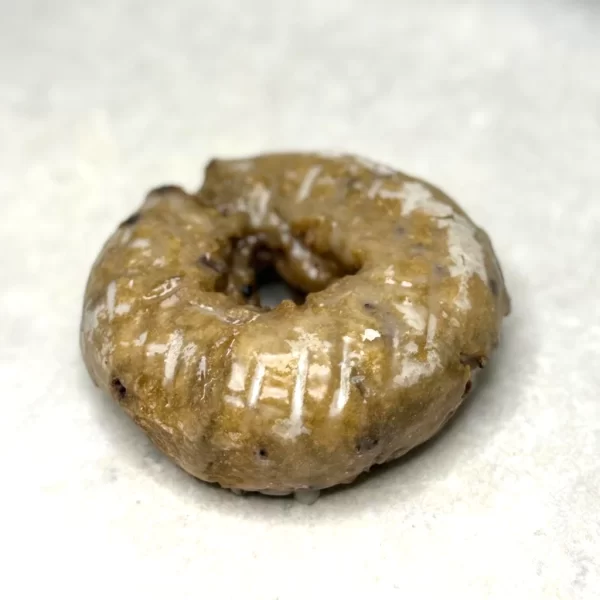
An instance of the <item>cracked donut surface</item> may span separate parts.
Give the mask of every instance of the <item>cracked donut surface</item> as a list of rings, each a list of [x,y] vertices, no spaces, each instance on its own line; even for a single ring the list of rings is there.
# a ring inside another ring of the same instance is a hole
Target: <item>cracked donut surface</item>
[[[484,366],[498,342],[502,319],[508,314],[510,301],[489,239],[450,198],[430,184],[358,157],[309,154],[270,154],[242,160],[214,160],[207,166],[204,186],[194,194],[170,185],[150,192],[139,211],[122,223],[105,245],[91,271],[85,295],[81,332],[83,357],[93,381],[110,394],[162,450],[191,475],[232,489],[278,493],[321,489],[351,481],[373,465],[395,459],[432,437],[449,419],[469,391],[474,372]],[[258,270],[271,264],[289,285],[307,295],[299,305],[287,299],[272,309],[261,307],[254,289]]]

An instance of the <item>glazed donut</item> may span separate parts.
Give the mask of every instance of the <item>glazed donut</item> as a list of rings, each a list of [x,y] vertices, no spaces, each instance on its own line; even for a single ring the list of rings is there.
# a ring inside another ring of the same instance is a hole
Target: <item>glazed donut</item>
[[[161,449],[192,476],[231,489],[283,494],[301,490],[318,490],[351,481],[375,464],[393,460],[434,436],[450,418],[470,389],[474,371],[484,366],[498,342],[502,319],[509,313],[510,300],[490,240],[451,199],[430,184],[358,157],[305,154],[270,154],[242,160],[213,160],[207,167],[203,187],[193,195],[171,185],[151,191],[139,211],[123,222],[103,248],[92,269],[85,294],[81,333],[82,354],[93,381],[110,394]],[[296,303],[286,299],[272,309],[260,305],[255,287],[258,272],[270,264],[290,286],[306,295]]]

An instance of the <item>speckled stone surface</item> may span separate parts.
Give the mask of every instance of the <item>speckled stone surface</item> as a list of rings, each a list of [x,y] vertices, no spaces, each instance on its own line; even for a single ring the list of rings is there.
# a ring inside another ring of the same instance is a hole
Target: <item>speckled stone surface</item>
[[[594,599],[600,586],[599,469],[600,433],[599,311],[600,165],[600,18],[598,2],[571,0],[518,2],[438,0],[323,3],[255,0],[250,9],[240,2],[70,1],[49,3],[26,0],[0,6],[0,274],[0,364],[5,428],[0,439],[3,480],[0,519],[4,596],[25,598],[59,592],[63,598],[164,596],[295,600],[324,594],[384,598]],[[118,219],[125,218],[142,202],[144,191],[166,182],[196,188],[207,159],[290,149],[349,150],[401,168],[446,189],[491,236],[500,257],[514,305],[495,361],[476,392],[436,442],[363,480],[349,492],[325,494],[310,508],[290,500],[239,496],[196,482],[159,453],[114,403],[93,388],[78,355],[78,323],[85,280],[94,259]]]

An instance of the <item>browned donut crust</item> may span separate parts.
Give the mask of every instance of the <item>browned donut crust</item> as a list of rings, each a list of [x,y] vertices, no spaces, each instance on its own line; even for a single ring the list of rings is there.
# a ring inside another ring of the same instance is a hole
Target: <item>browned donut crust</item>
[[[92,270],[86,291],[81,332],[82,353],[93,380],[112,395],[161,449],[193,476],[231,488],[277,492],[323,488],[351,481],[374,464],[397,458],[431,437],[448,421],[470,388],[473,370],[484,366],[497,342],[502,318],[509,313],[509,301],[500,268],[488,238],[451,199],[427,183],[357,157],[304,154],[274,154],[246,160],[212,161],[207,168],[205,182],[198,194],[189,194],[174,186],[151,191],[140,210],[123,223],[105,245]],[[286,300],[271,310],[258,306],[252,291],[258,265],[271,262],[289,284],[309,294],[301,305]]]

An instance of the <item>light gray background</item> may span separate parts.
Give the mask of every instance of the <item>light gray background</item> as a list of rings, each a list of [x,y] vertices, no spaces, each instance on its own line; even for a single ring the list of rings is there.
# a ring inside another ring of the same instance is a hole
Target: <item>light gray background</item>
[[[582,0],[478,1],[302,1],[14,1],[2,0],[0,7],[0,359],[3,427],[0,436],[2,585],[6,599],[61,594],[62,598],[101,597],[242,598],[263,600],[329,597],[506,599],[597,598],[600,593],[600,334],[598,274],[600,263],[600,3]],[[158,453],[116,407],[90,385],[78,353],[78,321],[84,282],[98,249],[118,221],[134,210],[149,187],[173,181],[194,189],[208,158],[293,148],[352,150],[431,180],[453,195],[492,234],[515,303],[501,349],[480,390],[436,443],[350,489],[327,495],[312,507],[259,497],[241,498],[192,480]]]

